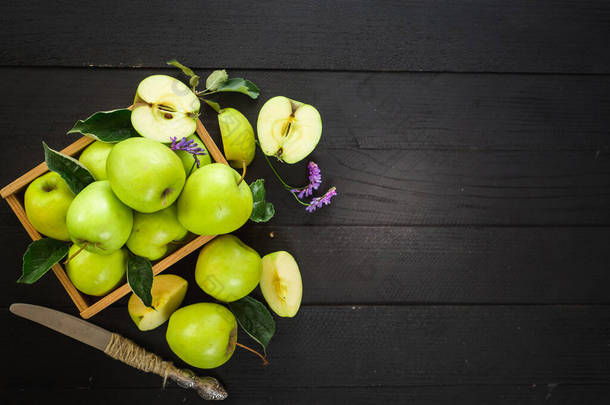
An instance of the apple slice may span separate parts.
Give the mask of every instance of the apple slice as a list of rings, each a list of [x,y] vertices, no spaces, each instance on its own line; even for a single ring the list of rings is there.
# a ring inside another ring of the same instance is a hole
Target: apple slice
[[[267,101],[260,110],[257,123],[257,132],[262,151],[269,156],[274,156],[286,163],[295,163],[303,159],[312,152],[320,140],[322,129],[322,122],[319,112],[312,106],[280,96],[276,96]]]
[[[200,108],[200,102],[196,95],[182,82],[172,77],[164,75],[154,75],[146,78],[138,86],[131,118],[132,125],[137,132],[144,137],[165,143],[171,142],[171,137],[183,138],[192,135],[196,128],[196,121]]]
[[[176,275],[168,274],[162,274],[154,277],[151,291],[152,297],[152,304],[154,309],[147,307],[142,303],[141,299],[134,294],[130,298],[128,304],[128,311],[132,319],[138,328],[142,331],[152,330],[161,325],[168,320],[171,315],[181,304],[185,296],[187,290],[188,284],[186,280]]]
[[[260,287],[263,295],[270,308],[279,316],[284,317],[294,317],[298,311],[301,303],[302,295],[302,280],[298,266],[293,256],[289,253],[285,251],[279,251],[267,255],[262,258],[263,269],[260,283]]]

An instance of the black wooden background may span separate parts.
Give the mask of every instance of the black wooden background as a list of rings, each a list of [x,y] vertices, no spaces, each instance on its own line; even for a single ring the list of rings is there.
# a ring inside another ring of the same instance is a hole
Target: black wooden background
[[[1,184],[7,184],[43,159],[41,140],[59,149],[75,140],[64,133],[78,120],[94,112],[130,105],[138,82],[151,73],[179,74],[164,64],[174,56],[205,76],[216,68],[227,68],[232,76],[249,78],[263,89],[258,102],[234,94],[218,97],[222,105],[239,108],[254,124],[261,105],[272,96],[283,95],[315,105],[323,115],[324,135],[312,157],[322,168],[325,188],[336,184],[339,194],[331,206],[309,216],[279,185],[259,154],[248,172],[248,181],[264,176],[277,216],[265,225],[249,223],[236,234],[263,254],[282,248],[293,252],[300,264],[304,283],[303,305],[296,319],[278,319],[267,368],[249,353],[239,349],[228,364],[209,372],[223,381],[230,393],[229,403],[268,404],[365,404],[374,403],[435,404],[600,404],[610,402],[610,4],[606,1],[557,0],[473,1],[274,1],[166,2],[150,1],[5,1],[0,11],[0,78],[1,82],[0,135]],[[0,303],[2,378],[0,402],[10,404],[66,403],[85,404],[199,403],[197,395],[170,385],[162,390],[160,378],[135,371],[90,348],[8,313],[10,302],[36,303],[76,313],[71,301],[51,273],[32,287],[16,284],[28,237],[6,204],[0,211]],[[165,327],[143,334],[131,323],[124,299],[93,318],[93,322],[117,332],[182,365],[165,344]],[[170,270],[191,280],[187,303],[207,299],[193,281],[194,253]],[[306,182],[305,162],[280,168],[294,185]],[[201,118],[217,141],[219,134],[214,112],[206,107]],[[242,332],[239,340],[254,345]]]

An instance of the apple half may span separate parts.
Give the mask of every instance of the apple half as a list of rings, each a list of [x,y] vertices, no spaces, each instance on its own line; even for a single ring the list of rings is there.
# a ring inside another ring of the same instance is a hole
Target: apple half
[[[294,317],[299,310],[302,298],[302,281],[298,265],[292,255],[285,251],[279,251],[267,255],[262,258],[263,269],[260,284],[260,288],[265,299],[271,309],[280,317]]]
[[[171,136],[179,139],[192,135],[196,129],[196,121],[200,108],[200,102],[196,95],[183,83],[177,79],[166,75],[153,75],[144,79],[138,86],[134,103],[134,108],[131,115],[131,121],[134,128],[141,136],[164,143],[171,143]]]
[[[140,331],[145,331],[154,329],[166,322],[174,311],[181,305],[187,291],[188,283],[185,279],[176,275],[168,274],[162,274],[154,277],[151,292],[153,300],[152,304],[155,309],[147,307],[142,303],[141,299],[134,294],[130,298],[128,304],[128,311],[130,316]]]
[[[322,123],[320,114],[313,106],[281,96],[276,96],[267,101],[260,110],[257,123],[257,129],[258,137],[262,151],[269,156],[274,156],[284,162],[292,164],[300,161],[310,154],[319,142],[322,131]]]

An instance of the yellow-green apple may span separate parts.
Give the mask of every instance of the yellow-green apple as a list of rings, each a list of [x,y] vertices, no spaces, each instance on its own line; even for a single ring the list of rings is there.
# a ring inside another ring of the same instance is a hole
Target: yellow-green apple
[[[262,151],[269,156],[274,156],[285,163],[295,163],[303,159],[313,151],[320,139],[322,131],[322,121],[319,113],[313,106],[281,96],[277,96],[270,99],[264,104],[259,113],[257,124],[257,133]]]
[[[188,232],[177,219],[175,204],[167,208],[153,213],[143,213],[135,212],[131,234],[127,242],[127,246],[131,252],[139,256],[144,257],[150,260],[157,260],[172,252],[176,248],[170,244],[180,240],[186,236]]]
[[[190,365],[199,368],[215,368],[225,363],[233,354],[237,339],[237,325],[236,318],[228,309],[221,305],[213,303],[197,303],[179,309],[171,315],[166,333],[166,339],[170,348],[177,356]]]
[[[282,317],[292,317],[296,315],[300,306],[302,297],[302,280],[298,266],[293,256],[289,253],[285,251],[279,251],[267,255],[262,258],[263,270],[260,282],[260,287],[264,297],[270,308],[278,315]]]
[[[140,330],[145,331],[154,329],[162,324],[169,319],[170,315],[180,306],[185,296],[187,290],[188,284],[186,280],[176,275],[168,274],[162,274],[154,277],[151,291],[153,308],[146,307],[138,296],[132,294],[128,303],[128,312],[133,321]]]
[[[114,144],[101,142],[102,141],[95,141],[84,150],[79,157],[79,161],[89,170],[96,180],[107,180],[106,165],[107,158]]]
[[[195,132],[196,126],[196,121],[200,108],[200,102],[196,95],[182,82],[172,77],[164,75],[153,75],[144,79],[138,86],[134,103],[134,108],[131,115],[131,122],[135,130],[141,135],[146,138],[165,143],[169,143],[172,137],[182,138],[189,136]]]
[[[241,169],[245,163],[246,166],[251,163],[255,155],[255,141],[253,128],[246,117],[242,113],[235,109],[231,108],[223,108],[218,115],[218,120],[223,144],[224,154],[229,163],[232,167]]]
[[[212,163],[201,168],[190,175],[178,200],[178,219],[190,232],[201,235],[214,235],[232,232],[242,226],[250,217],[253,206],[253,200],[251,190],[244,180],[240,182],[241,176],[233,169],[222,163]]]
[[[66,214],[71,203],[75,196],[60,175],[54,172],[49,172],[35,179],[27,188],[24,197],[24,203],[26,215],[31,223],[37,231],[49,237],[60,240],[70,240],[66,223]]]
[[[72,245],[67,256],[71,258],[66,265],[66,268],[68,276],[76,288],[83,293],[94,296],[99,296],[104,295],[113,290],[123,280],[127,267],[128,254],[126,249],[119,249],[108,255],[101,255],[82,250],[77,254],[80,249],[79,245]]]
[[[171,149],[159,142],[144,138],[134,137],[117,143],[109,154],[107,162],[107,173],[112,190],[122,202],[137,211],[147,213],[154,212],[170,206],[179,196],[184,184],[186,175],[181,160]]]
[[[226,302],[231,302],[242,298],[251,292],[258,284],[261,278],[262,268],[261,258],[259,254],[236,237],[232,235],[221,235],[207,243],[200,252],[196,266],[195,275],[196,281],[200,288],[209,295],[218,300]]]
[[[199,168],[196,166],[194,156],[186,151],[182,150],[176,150],[175,152],[181,160],[184,167],[185,173],[188,175]],[[193,140],[194,144],[198,147],[204,150],[207,153],[204,155],[198,155],[197,157],[199,161],[199,167],[206,165],[211,163],[211,158],[207,149],[205,145],[197,135],[193,134],[193,135],[187,137],[188,140]]]
[[[66,216],[66,222],[69,235],[74,243],[93,253],[104,255],[109,255],[120,249],[128,239],[131,232],[133,221],[132,210],[124,204],[113,194],[108,180],[92,182],[80,192],[71,203]]]

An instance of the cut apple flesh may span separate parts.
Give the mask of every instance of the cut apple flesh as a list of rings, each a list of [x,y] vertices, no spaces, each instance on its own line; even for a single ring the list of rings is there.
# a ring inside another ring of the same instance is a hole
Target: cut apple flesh
[[[186,294],[188,284],[186,280],[178,276],[170,274],[163,274],[154,277],[151,293],[153,299],[152,304],[153,308],[146,307],[136,295],[132,294],[128,303],[128,311],[132,319],[138,328],[143,331],[151,330],[163,324],[181,304]]]
[[[302,280],[298,266],[294,258],[290,253],[284,251],[280,251],[266,255],[262,258],[263,270],[260,285],[263,295],[269,306],[278,316],[285,317],[291,317],[295,316],[299,309],[302,297]]]
[[[148,77],[141,82],[138,87],[131,117],[132,125],[137,132],[144,137],[165,143],[171,142],[171,137],[181,138],[189,136],[195,132],[197,116],[200,108],[200,102],[196,95],[184,84],[175,78],[164,75],[154,75]]]
[[[319,112],[312,106],[283,97],[277,96],[267,101],[262,107],[258,117],[257,126],[257,131],[261,148],[266,155],[274,156],[287,163],[295,163],[303,159],[313,151],[320,139],[322,130],[322,124]]]

